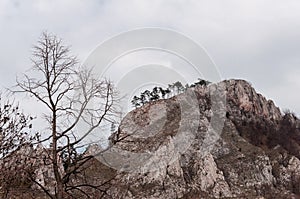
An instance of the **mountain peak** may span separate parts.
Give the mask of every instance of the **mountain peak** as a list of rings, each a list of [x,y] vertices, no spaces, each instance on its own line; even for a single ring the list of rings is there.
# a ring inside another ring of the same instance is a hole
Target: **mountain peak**
[[[114,160],[114,163],[104,163],[119,171],[120,177],[113,189],[110,190],[111,194],[117,197],[121,194],[127,198],[220,198],[228,197],[243,198],[294,198],[300,194],[300,144],[299,119],[291,114],[282,114],[272,101],[257,93],[250,83],[244,80],[226,80],[215,84],[205,85],[199,85],[169,99],[163,99],[151,102],[130,112],[123,120],[117,132],[112,135],[110,152],[102,155],[101,160]],[[130,188],[124,188],[131,184]]]

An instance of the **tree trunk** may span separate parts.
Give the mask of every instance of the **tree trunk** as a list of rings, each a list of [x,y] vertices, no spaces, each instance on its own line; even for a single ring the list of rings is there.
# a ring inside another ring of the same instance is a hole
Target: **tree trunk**
[[[59,169],[58,157],[57,150],[57,143],[56,126],[56,114],[54,110],[53,114],[53,118],[52,133],[52,155],[53,160],[52,162],[55,179],[56,183],[55,192],[56,199],[63,199],[63,195],[64,189],[62,180]]]

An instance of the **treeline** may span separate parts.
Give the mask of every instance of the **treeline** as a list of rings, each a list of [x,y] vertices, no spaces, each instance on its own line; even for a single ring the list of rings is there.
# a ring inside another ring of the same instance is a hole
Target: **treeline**
[[[134,107],[136,108],[142,106],[147,103],[149,102],[156,101],[156,100],[169,98],[175,95],[177,95],[185,91],[189,88],[191,88],[197,86],[197,85],[206,86],[212,82],[198,78],[199,81],[198,81],[193,84],[189,85],[189,84],[184,85],[179,81],[176,82],[172,84],[169,84],[167,88],[157,87],[153,87],[152,91],[148,90],[146,90],[139,95],[141,96],[134,96],[131,102]]]

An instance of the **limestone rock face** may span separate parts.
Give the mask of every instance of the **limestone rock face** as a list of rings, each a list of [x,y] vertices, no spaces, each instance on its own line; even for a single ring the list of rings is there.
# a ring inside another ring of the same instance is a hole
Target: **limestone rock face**
[[[107,157],[102,157],[107,160],[114,159],[114,161],[106,165],[115,168],[119,174],[113,185],[108,191],[109,195],[114,198],[147,198],[151,199],[198,198],[295,198],[300,197],[300,121],[292,113],[283,115],[273,102],[258,94],[250,84],[243,80],[228,80],[206,86],[197,86],[169,99],[154,101],[134,110],[125,117],[116,133],[111,136],[112,150]]]

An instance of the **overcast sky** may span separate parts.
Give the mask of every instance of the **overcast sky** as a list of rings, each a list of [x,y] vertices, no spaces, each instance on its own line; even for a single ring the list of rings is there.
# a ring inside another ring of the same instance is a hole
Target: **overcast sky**
[[[277,0],[217,0],[126,0],[80,0],[30,0],[26,1],[10,0],[0,0],[0,87],[8,87],[14,84],[16,74],[24,72],[30,67],[31,46],[35,44],[42,31],[46,30],[64,39],[65,43],[71,45],[73,53],[83,61],[100,43],[114,35],[134,28],[151,27],[159,27],[172,29],[188,36],[202,45],[207,51],[219,69],[222,79],[241,78],[250,81],[257,91],[274,101],[276,105],[282,108],[288,108],[299,114],[300,110],[300,20],[300,1],[296,0],[281,1]]]

